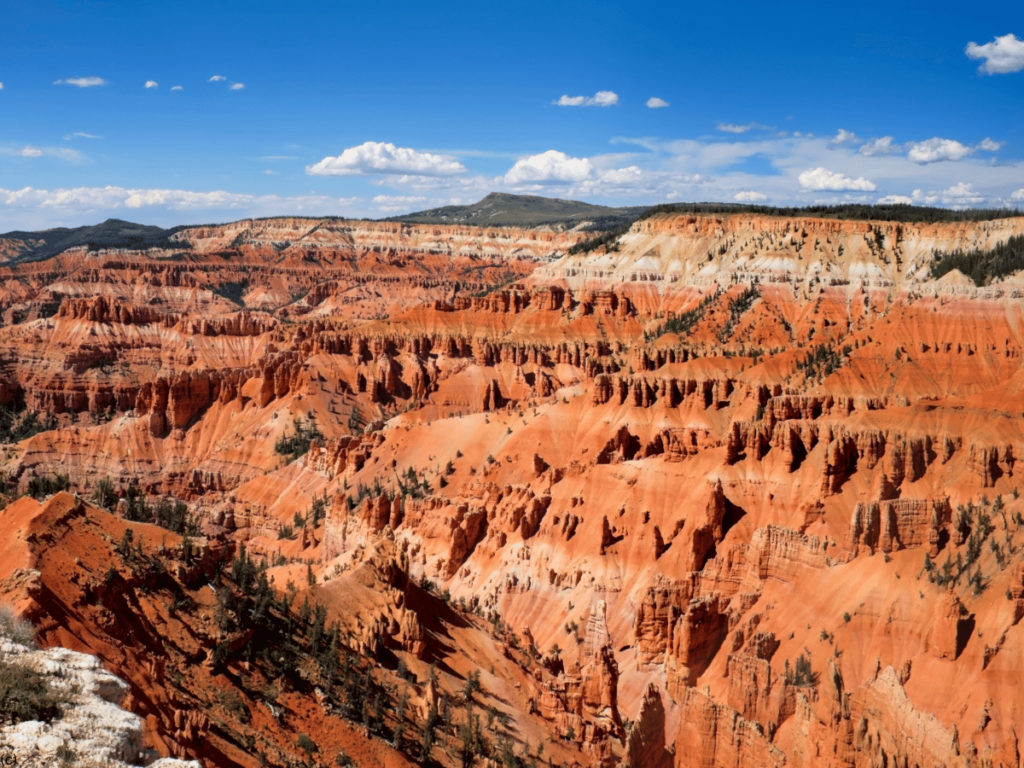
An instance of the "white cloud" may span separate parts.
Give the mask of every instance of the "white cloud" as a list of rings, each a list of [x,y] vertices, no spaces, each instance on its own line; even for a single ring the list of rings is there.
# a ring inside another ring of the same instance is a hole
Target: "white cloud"
[[[245,88],[245,85],[242,83],[233,83],[229,88],[229,90],[241,90]]]
[[[834,145],[839,145],[858,142],[859,138],[855,134],[840,127],[836,136],[832,138],[830,143]]]
[[[617,104],[619,99],[618,95],[612,91],[598,91],[593,97],[579,96],[571,97],[567,95],[563,95],[554,103],[559,106],[592,106],[607,107]]]
[[[172,86],[170,90],[173,91],[179,91],[183,90],[183,87],[179,85],[174,85],[176,86]]]
[[[853,179],[840,173],[830,171],[823,167],[812,168],[801,173],[798,178],[799,183],[806,189],[816,190],[845,191],[875,191],[876,187],[872,182],[863,177]]]
[[[717,126],[717,130],[724,132],[736,134],[742,134],[756,128],[761,128],[765,127],[753,122],[746,124],[741,124],[719,123]]]
[[[978,71],[987,74],[1002,74],[1018,72],[1024,69],[1024,41],[1017,39],[1013,33],[997,37],[991,42],[981,45],[969,41],[965,49],[966,55],[973,59],[985,59],[984,63],[980,65]]]
[[[888,195],[877,200],[876,203],[882,205],[902,204],[907,205],[913,204],[912,198],[904,195]]]
[[[947,205],[960,206],[971,205],[984,202],[987,197],[973,189],[973,184],[961,182],[956,185],[942,191],[939,195],[941,202]]]
[[[208,82],[218,82],[225,81],[227,77],[220,75],[214,75],[209,78]]]
[[[259,159],[267,161],[290,160],[295,160],[299,158],[293,156],[264,156]]]
[[[902,151],[902,147],[898,144],[894,144],[894,138],[890,136],[885,136],[866,143],[860,147],[860,154],[871,157],[876,156],[884,156],[896,154]]]
[[[84,77],[60,79],[54,81],[54,85],[62,84],[75,86],[81,88],[85,88],[99,86],[107,84],[107,81],[102,78],[94,76]]]
[[[378,195],[371,200],[378,207],[380,211],[389,213],[401,211],[406,211],[416,208],[420,208],[426,202],[427,198],[419,196],[400,196]]]
[[[1015,201],[1024,201],[1024,188],[1014,191],[1010,196],[1010,200]]]
[[[337,157],[326,157],[317,163],[305,168],[308,175],[335,176],[389,174],[419,176],[450,176],[465,173],[465,167],[451,156],[420,152],[413,149],[396,147],[393,143],[365,142],[364,144],[346,149]]]
[[[101,139],[101,136],[91,134],[83,132],[74,132],[64,136],[63,139],[66,140],[70,140],[74,138]]]
[[[3,82],[0,82],[0,90],[1,92],[4,88],[4,86]]]
[[[528,182],[580,182],[592,175],[594,169],[589,160],[584,158],[572,158],[561,152],[554,150],[549,150],[543,153],[518,160],[504,177],[505,182],[513,185]]]
[[[144,87],[147,89],[158,88],[158,84],[156,81],[152,80],[147,80]]]
[[[167,189],[139,189],[108,186],[50,190],[27,187],[20,190],[8,190],[0,188],[0,208],[27,210],[33,209],[88,212],[119,209],[164,208],[177,211],[190,211],[210,209],[239,210],[248,213],[269,213],[280,215],[289,211],[298,212],[331,213],[357,202],[358,198],[337,198],[315,195],[288,197],[273,195],[260,196],[222,191],[201,192]]]
[[[990,138],[986,138],[978,144],[977,149],[990,152],[996,152],[1004,146],[1005,142],[996,142]]]
[[[8,146],[0,147],[0,154],[7,155],[37,158],[45,155],[57,157],[73,163],[77,163],[85,159],[85,156],[77,150],[66,147],[37,147],[30,145],[26,145],[20,148]]]
[[[666,101],[658,97],[652,97],[646,101],[646,106],[650,108],[664,108],[670,106],[669,102]]]
[[[907,158],[913,162],[923,164],[945,161],[958,161],[972,153],[974,149],[954,140],[935,137],[929,140],[912,144],[908,153]]]
[[[734,195],[733,199],[739,202],[744,202],[746,203],[763,201],[767,199],[767,196],[755,191],[746,190],[738,192]]]

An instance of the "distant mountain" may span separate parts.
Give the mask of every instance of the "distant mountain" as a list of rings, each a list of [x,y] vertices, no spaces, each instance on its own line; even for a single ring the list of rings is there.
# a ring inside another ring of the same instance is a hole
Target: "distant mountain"
[[[601,230],[613,229],[634,219],[646,210],[647,206],[615,208],[591,204],[584,202],[493,192],[475,204],[461,206],[453,205],[392,217],[386,220],[416,223],[443,224],[465,224],[485,226],[511,226],[532,227],[546,225],[570,228],[585,222],[593,223],[588,229]]]
[[[185,228],[180,226],[169,229],[133,223],[116,219],[109,219],[101,224],[71,228],[57,228],[35,232],[16,231],[0,234],[0,240],[22,241],[25,245],[23,249],[13,261],[34,261],[51,257],[71,248],[85,246],[92,250],[111,248],[147,249],[160,247],[188,249],[190,244],[173,242],[169,239],[172,234]]]

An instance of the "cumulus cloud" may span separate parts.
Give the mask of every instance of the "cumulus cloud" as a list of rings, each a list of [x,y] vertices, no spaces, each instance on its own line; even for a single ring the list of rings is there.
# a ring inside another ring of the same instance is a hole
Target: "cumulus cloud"
[[[241,90],[245,88],[245,85],[242,83],[233,83],[229,88],[229,90]]]
[[[102,78],[95,76],[83,77],[60,79],[54,81],[54,85],[64,84],[81,88],[85,88],[99,86],[107,84],[107,81]]]
[[[853,179],[843,174],[831,171],[823,167],[812,168],[801,173],[798,178],[799,183],[805,188],[810,190],[851,191],[875,191],[876,187],[872,182],[863,177]]]
[[[173,91],[179,91],[183,90],[182,86],[178,85],[174,85],[176,86],[172,86],[170,90]]]
[[[220,75],[216,75],[216,74],[209,78],[208,82],[218,82],[225,81],[227,77]]]
[[[69,134],[68,134],[63,137],[64,140],[70,140],[74,138],[101,139],[102,137],[98,135],[95,135],[84,132],[74,132]]]
[[[391,143],[375,142],[365,142],[364,144],[346,149],[337,157],[326,157],[317,163],[306,168],[306,173],[310,175],[329,176],[367,175],[387,174],[415,176],[449,176],[465,173],[465,167],[451,156],[420,152],[410,148],[400,148]]]
[[[24,157],[41,157],[44,153],[43,151],[37,148],[30,146],[26,146],[20,150],[20,155]]]
[[[984,151],[995,152],[1002,148],[1005,142],[996,142],[990,138],[986,138],[978,144],[977,148]]]
[[[1010,200],[1015,201],[1024,201],[1024,188],[1014,191],[1010,196]]]
[[[767,196],[759,192],[747,190],[738,192],[734,195],[733,199],[737,201],[746,203],[763,201],[767,199]]]
[[[947,205],[960,206],[971,205],[981,203],[986,200],[986,196],[980,193],[973,188],[973,184],[961,182],[939,193],[940,201]]]
[[[525,183],[579,182],[590,177],[595,169],[587,158],[572,158],[561,152],[554,150],[549,150],[543,153],[523,158],[516,162],[504,177],[505,182],[513,185]]]
[[[935,137],[926,141],[911,144],[907,157],[913,162],[923,164],[945,161],[958,161],[973,152],[972,148],[954,140]]]
[[[563,95],[554,103],[559,106],[591,106],[608,107],[617,104],[619,99],[618,95],[612,91],[598,91],[593,97],[577,96],[571,97],[567,95]]]
[[[1002,36],[998,36],[991,42],[981,45],[969,41],[965,49],[966,55],[973,59],[985,59],[979,67],[979,72],[992,75],[1018,72],[1024,69],[1024,41],[1020,40],[1013,34],[1007,34]]]
[[[890,136],[885,136],[866,143],[859,148],[860,154],[867,156],[883,156],[897,154],[902,151],[902,147],[898,144],[894,144],[894,138]]]
[[[666,101],[658,97],[652,97],[647,100],[646,105],[649,108],[664,108],[670,106],[669,102]]]
[[[855,143],[860,140],[855,134],[844,129],[840,128],[836,136],[832,138],[830,143],[834,145],[841,145],[851,143]]]
[[[157,81],[151,80],[147,80],[144,87],[147,89],[157,88],[159,87]]]
[[[888,195],[877,200],[876,203],[881,205],[894,204],[898,204],[909,205],[913,204],[912,198],[904,195]]]

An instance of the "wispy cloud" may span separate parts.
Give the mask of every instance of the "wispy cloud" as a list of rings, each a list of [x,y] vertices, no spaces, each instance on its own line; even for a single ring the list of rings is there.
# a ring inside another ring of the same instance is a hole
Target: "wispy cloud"
[[[298,158],[294,156],[264,156],[259,159],[266,161],[296,160]]]
[[[84,132],[75,132],[68,134],[63,137],[64,140],[70,140],[76,138],[97,139],[101,139],[102,137],[98,135],[95,135]]]
[[[745,124],[719,123],[717,126],[718,131],[736,134],[742,134],[755,129],[764,129],[768,127],[757,123],[753,122]]]
[[[3,82],[0,82],[0,91],[4,90],[4,86]]]
[[[227,78],[221,75],[216,74],[209,78],[208,82],[218,82],[225,81]]]
[[[59,84],[69,85],[81,88],[87,88],[105,85],[108,81],[100,77],[93,76],[87,77],[80,77],[60,79],[54,81],[53,85],[61,85]]]
[[[173,91],[179,91],[183,90],[183,87],[179,85],[174,85],[176,86],[172,86],[170,90]]]
[[[242,83],[237,83],[237,82],[230,85],[229,90],[235,91],[244,89],[245,85]]]
[[[657,109],[658,108],[664,108],[670,106],[669,102],[666,101],[658,97],[652,97],[647,100],[646,105],[649,108]]]
[[[465,173],[465,167],[452,157],[422,152],[409,148],[400,148],[391,143],[365,142],[364,144],[346,149],[337,157],[326,157],[317,163],[306,167],[306,173],[310,175],[331,176],[375,175],[380,174],[423,176],[450,176]]]
[[[901,153],[903,150],[902,146],[894,143],[894,138],[890,136],[886,136],[868,142],[861,146],[859,150],[860,154],[870,157],[892,155]]]
[[[77,150],[65,147],[39,147],[29,144],[21,147],[13,146],[0,147],[0,154],[4,155],[31,158],[37,158],[45,156],[53,156],[75,164],[86,159],[84,155]]]
[[[402,211],[406,211],[420,207],[426,202],[427,198],[420,196],[401,196],[380,195],[373,197],[372,201],[378,208],[381,212],[392,213]]]
[[[1007,34],[1002,36],[998,36],[991,42],[980,45],[970,41],[964,50],[968,58],[985,60],[979,67],[978,71],[988,75],[1014,73],[1024,69],[1024,41],[1020,40],[1013,34]]]
[[[158,81],[151,80],[147,80],[144,87],[147,89],[153,89],[159,87]]]
[[[554,103],[559,106],[566,106],[570,107],[587,106],[609,107],[618,104],[619,98],[615,92],[611,91],[599,91],[593,96],[573,96],[563,95]]]
[[[197,192],[188,190],[127,188],[115,186],[64,188],[51,190],[28,187],[18,190],[0,189],[0,207],[19,209],[59,209],[85,211],[152,208],[157,207],[180,211],[214,209],[252,211],[267,211],[275,213],[310,211],[326,213],[337,211],[358,201],[358,198],[339,198],[317,195],[283,197],[276,195],[261,196],[223,191]]]

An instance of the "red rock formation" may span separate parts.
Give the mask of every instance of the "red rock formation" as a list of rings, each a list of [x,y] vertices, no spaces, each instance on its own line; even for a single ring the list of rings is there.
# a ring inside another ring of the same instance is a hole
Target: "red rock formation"
[[[672,754],[666,749],[665,712],[657,685],[652,683],[648,685],[640,710],[627,739],[626,748],[626,755],[621,764],[622,768],[672,768],[674,763]]]

